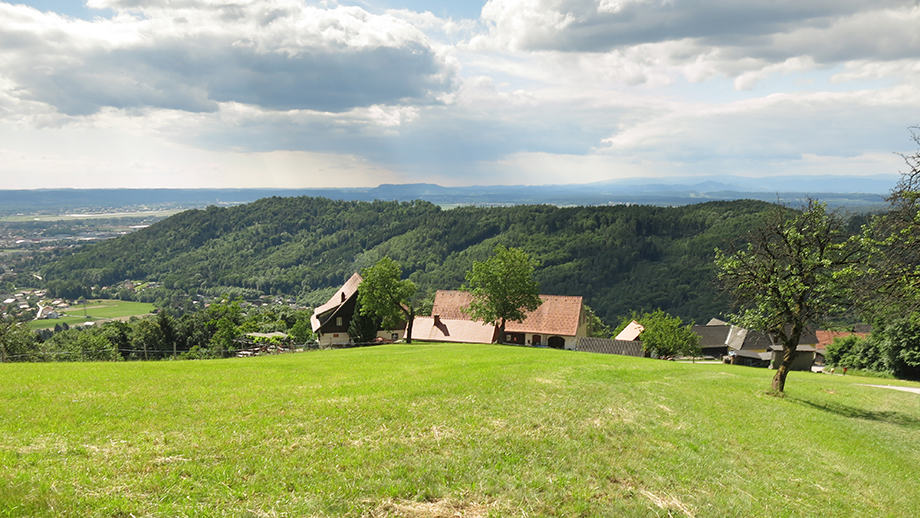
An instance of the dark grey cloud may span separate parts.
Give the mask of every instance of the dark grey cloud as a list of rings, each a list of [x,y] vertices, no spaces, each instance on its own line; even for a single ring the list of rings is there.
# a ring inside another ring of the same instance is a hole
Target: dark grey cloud
[[[453,72],[416,30],[392,17],[374,16],[354,8],[303,12],[280,9],[254,12],[252,17],[245,17],[248,6],[222,7],[203,12],[184,10],[175,20],[160,12],[93,22],[56,19],[51,24],[39,13],[0,9],[0,41],[0,75],[14,84],[16,97],[48,103],[67,115],[89,115],[105,108],[160,108],[196,112],[215,111],[219,102],[235,102],[275,110],[310,110],[336,112],[379,104],[427,104],[435,102],[438,95],[453,89]],[[90,35],[97,24],[99,36]]]
[[[493,36],[523,50],[549,50],[591,52],[603,52],[624,46],[687,39],[697,40],[702,44],[717,45],[736,44],[747,41],[753,44],[758,40],[766,42],[765,36],[786,33],[805,27],[828,27],[836,20],[868,11],[917,5],[913,0],[881,0],[869,3],[862,0],[754,0],[748,1],[722,0],[490,0],[483,10],[483,19],[492,25]]]

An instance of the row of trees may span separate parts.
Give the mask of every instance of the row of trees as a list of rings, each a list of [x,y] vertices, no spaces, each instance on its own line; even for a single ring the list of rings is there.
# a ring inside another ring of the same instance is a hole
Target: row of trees
[[[46,330],[36,332],[29,330],[24,323],[9,321],[0,323],[0,361],[81,361],[154,360],[170,358],[187,358],[191,359],[220,358],[233,355],[242,348],[241,337],[251,332],[267,333],[277,331],[287,333],[299,344],[312,342],[315,338],[310,325],[311,311],[274,306],[263,308],[244,308],[241,300],[235,299],[213,304],[199,311],[175,315],[163,310],[154,316],[132,319],[126,322],[114,321],[95,326],[66,328],[53,332]]]

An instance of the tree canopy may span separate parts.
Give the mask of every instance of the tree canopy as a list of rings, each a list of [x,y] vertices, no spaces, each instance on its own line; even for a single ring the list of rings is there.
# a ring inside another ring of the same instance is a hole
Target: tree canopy
[[[808,325],[818,323],[830,316],[846,311],[851,306],[853,283],[859,273],[864,250],[860,239],[849,237],[844,220],[838,215],[827,211],[825,204],[809,199],[800,211],[779,207],[767,213],[760,225],[746,236],[747,246],[727,251],[717,250],[716,257],[719,278],[727,292],[733,296],[739,309],[730,319],[743,327],[767,332],[783,345],[783,360],[772,381],[772,390],[779,394],[784,391],[785,381],[802,335]]]
[[[495,247],[493,255],[487,260],[482,262],[475,261],[466,276],[472,298],[468,313],[473,319],[499,326],[498,342],[503,344],[506,321],[523,322],[527,312],[536,310],[542,303],[539,284],[534,278],[534,272],[539,263],[522,250],[515,248],[507,248],[500,244]]]
[[[401,280],[402,271],[399,265],[393,260],[388,257],[383,257],[374,266],[363,269],[361,273],[363,280],[358,289],[358,300],[361,308],[360,312],[364,315],[375,315],[384,329],[395,329],[407,324],[406,342],[411,344],[412,334],[412,323],[415,313],[412,303],[417,290],[416,286],[410,279]]]
[[[659,309],[652,312],[637,313],[633,312],[630,317],[625,318],[616,329],[617,333],[626,327],[630,322],[635,321],[644,327],[639,338],[644,350],[657,357],[670,357],[678,355],[693,357],[700,355],[699,336],[692,331],[692,324],[685,325],[681,319],[670,315]]]

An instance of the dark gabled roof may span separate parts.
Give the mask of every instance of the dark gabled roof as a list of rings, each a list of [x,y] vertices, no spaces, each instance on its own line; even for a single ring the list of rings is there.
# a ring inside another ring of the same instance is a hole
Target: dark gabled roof
[[[747,330],[745,334],[739,350],[750,351],[766,351],[774,344],[769,335],[763,332]]]
[[[335,316],[335,312],[345,305],[351,298],[357,296],[358,287],[363,279],[358,273],[354,273],[336,293],[324,304],[316,308],[311,318],[311,326],[314,332],[318,331],[322,325],[322,322],[326,322]]]
[[[772,357],[772,353],[768,352],[764,352],[760,353],[755,351],[747,350],[734,350],[729,352],[729,356],[736,356],[741,357],[761,360],[765,361],[769,361]]]
[[[796,349],[797,352],[815,352],[816,348],[811,345],[798,345]],[[783,345],[773,345],[768,349],[771,351],[783,351]]]
[[[727,346],[731,330],[731,326],[727,325],[694,325],[692,331],[700,337],[699,343],[700,347],[710,347]]]

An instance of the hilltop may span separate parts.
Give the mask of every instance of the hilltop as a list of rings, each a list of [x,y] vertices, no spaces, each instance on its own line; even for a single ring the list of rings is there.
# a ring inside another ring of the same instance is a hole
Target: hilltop
[[[702,321],[725,312],[725,301],[719,301],[714,281],[713,250],[747,230],[771,204],[748,200],[706,203],[676,207],[620,206],[562,208],[545,205],[483,208],[466,206],[446,211],[428,202],[356,202],[307,197],[269,198],[240,206],[184,211],[129,235],[83,247],[44,266],[41,273],[51,291],[62,297],[94,296],[101,287],[123,283],[126,279],[157,282],[158,292],[136,294],[139,299],[194,293],[290,296],[308,304],[322,302],[353,273],[387,255],[397,261],[424,293],[460,287],[473,260],[485,260],[497,243],[522,248],[542,263],[536,275],[544,294],[581,295],[605,321],[612,322],[633,310],[662,308],[686,319]]]

